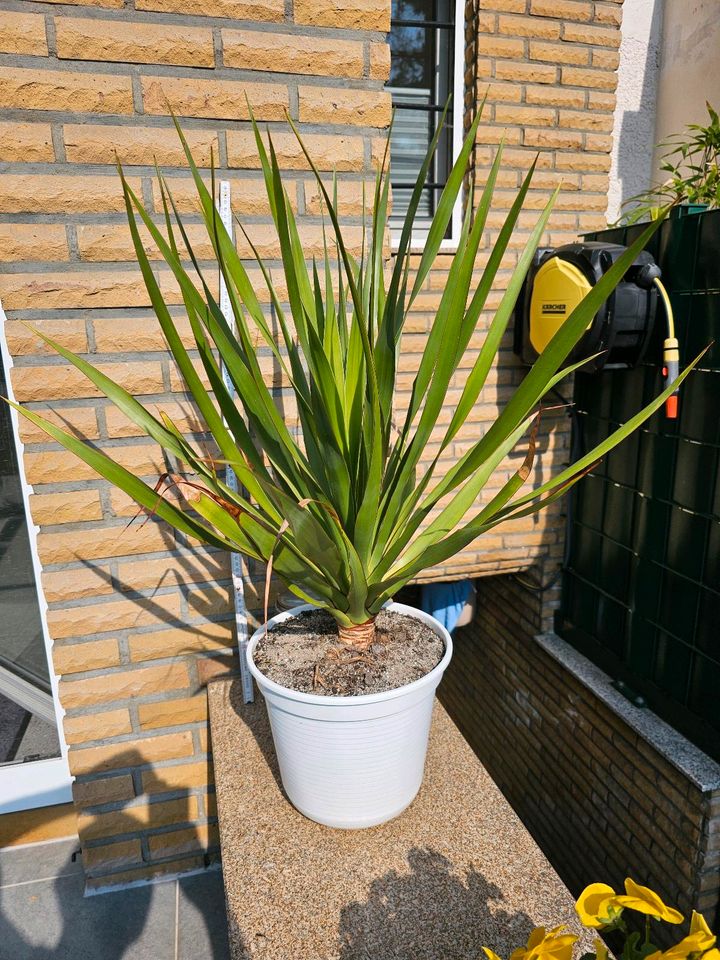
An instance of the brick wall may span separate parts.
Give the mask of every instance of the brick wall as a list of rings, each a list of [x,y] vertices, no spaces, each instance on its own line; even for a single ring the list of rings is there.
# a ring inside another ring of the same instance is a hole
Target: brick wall
[[[42,347],[21,321],[29,321],[100,366],[153,408],[161,406],[190,432],[198,429],[135,267],[114,158],[117,151],[132,184],[158,214],[154,159],[164,168],[193,235],[199,234],[191,200],[193,193],[167,103],[179,114],[198,162],[209,167],[211,148],[222,176],[231,180],[233,206],[266,256],[277,253],[245,103],[246,93],[260,122],[269,122],[309,251],[321,242],[318,191],[283,120],[286,107],[299,122],[322,169],[342,171],[341,201],[348,224],[362,212],[362,185],[390,117],[389,96],[382,90],[389,63],[389,8],[383,0],[281,3],[262,0],[105,0],[91,3],[0,3],[0,259],[0,298],[8,315],[7,338],[15,364],[11,378],[17,399],[69,423],[151,483],[165,468],[160,451],[104,400],[81,375]],[[21,426],[33,519],[40,525],[39,544],[55,671],[62,676],[60,687],[85,866],[92,886],[197,867],[218,847],[204,686],[209,677],[234,665],[228,561],[224,556],[198,548],[152,520],[127,526],[134,506],[30,425]],[[174,305],[182,304],[168,271],[156,263],[162,290]],[[258,608],[252,582],[248,590],[251,607]]]
[[[469,627],[456,631],[454,656],[440,690],[441,698],[478,755],[573,893],[577,894],[589,882],[603,881],[619,889],[628,875],[660,892],[666,901],[678,906],[687,916],[693,907],[714,923],[720,899],[720,789],[703,789],[667,759],[672,739],[664,751],[645,737],[532,638],[546,628],[547,603],[542,595],[527,590],[511,577],[492,577],[479,581],[477,620]]]
[[[0,1],[0,298],[8,315],[7,337],[15,363],[11,378],[18,399],[72,425],[150,482],[166,469],[160,453],[75,372],[41,346],[20,321],[30,321],[107,371],[152,408],[159,405],[189,432],[198,426],[166,351],[132,256],[114,161],[117,151],[132,185],[158,213],[153,162],[165,168],[193,237],[197,235],[190,185],[168,109],[177,111],[198,161],[207,166],[213,149],[220,174],[232,183],[234,209],[266,256],[277,254],[244,101],[247,93],[259,120],[270,124],[309,252],[320,241],[318,193],[283,119],[286,108],[299,123],[321,168],[340,170],[343,216],[358,240],[363,180],[369,176],[391,113],[383,85],[388,69],[389,0],[107,0],[73,3]],[[127,526],[133,505],[27,423],[22,428],[33,518],[40,525],[39,546],[70,758],[89,883],[98,885],[195,867],[218,846],[203,684],[212,676],[234,668],[228,560],[151,521]],[[490,89],[476,152],[476,184],[481,186],[498,139],[506,132],[506,161],[477,268],[481,267],[522,176],[538,149],[542,150],[536,186],[457,382],[469,370],[521,244],[550,189],[560,181],[565,188],[547,240],[556,244],[603,225],[620,4],[579,0],[483,0],[468,13],[468,111]],[[537,567],[539,577],[556,568],[562,545],[560,510],[506,527],[427,576],[444,578]],[[447,277],[449,257],[442,255],[417,300],[403,344],[400,405],[407,397],[424,339]],[[467,428],[448,451],[447,465],[484,429],[522,375],[507,343]],[[538,477],[566,459],[567,420],[557,411],[543,418]],[[247,600],[255,617],[263,571],[250,564]],[[179,311],[181,300],[169,273],[156,263],[163,294]],[[497,475],[496,488],[519,463],[520,453]],[[448,417],[458,395],[457,385],[448,397]]]

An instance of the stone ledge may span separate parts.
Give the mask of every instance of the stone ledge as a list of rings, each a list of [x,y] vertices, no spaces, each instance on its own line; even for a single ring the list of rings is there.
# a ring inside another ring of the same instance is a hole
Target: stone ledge
[[[535,636],[536,642],[555,660],[559,663],[596,696],[614,713],[618,716],[640,737],[656,750],[660,755],[677,769],[703,793],[709,793],[720,789],[720,765],[647,707],[637,707],[612,686],[611,679],[606,673],[554,632]]]
[[[331,830],[306,819],[287,802],[280,788],[264,702],[244,706],[239,679],[211,682],[208,689],[230,942],[232,960],[367,960],[476,960],[485,944],[504,956],[523,943],[533,926],[565,924],[580,934],[571,895],[440,704],[436,702],[424,785],[411,807],[395,821],[366,831]],[[587,935],[582,945],[589,949],[593,940]]]

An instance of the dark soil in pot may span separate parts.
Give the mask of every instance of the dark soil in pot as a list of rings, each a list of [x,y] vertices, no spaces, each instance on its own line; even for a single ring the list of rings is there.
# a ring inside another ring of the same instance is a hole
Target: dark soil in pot
[[[444,656],[444,642],[428,625],[412,617],[382,610],[376,619],[376,639],[367,651],[359,651],[339,643],[336,623],[331,616],[320,610],[305,612],[284,622],[264,635],[255,648],[253,659],[259,670],[268,678],[281,685],[301,692],[323,695],[357,696],[392,690],[419,679],[431,671]]]

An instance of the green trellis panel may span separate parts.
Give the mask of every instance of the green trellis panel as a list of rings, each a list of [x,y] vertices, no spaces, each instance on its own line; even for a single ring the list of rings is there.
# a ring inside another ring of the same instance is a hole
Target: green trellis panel
[[[649,249],[659,263],[673,306],[682,363],[714,341],[699,370],[690,376],[680,395],[680,419],[673,421],[658,412],[639,433],[616,450],[576,487],[569,509],[567,558],[557,632],[642,696],[652,708],[709,753],[720,758],[720,210],[675,218],[665,223]],[[575,441],[583,450],[600,440],[661,389],[661,346],[666,332],[661,308],[646,362],[637,368],[575,377]],[[607,230],[588,238],[628,244],[641,228]]]

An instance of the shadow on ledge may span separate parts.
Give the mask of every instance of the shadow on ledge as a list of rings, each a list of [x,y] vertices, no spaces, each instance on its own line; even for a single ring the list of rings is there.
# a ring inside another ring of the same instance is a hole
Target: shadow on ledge
[[[455,873],[452,862],[435,850],[414,848],[408,854],[409,874],[400,874],[394,869],[372,882],[368,901],[350,903],[341,910],[338,960],[455,960],[478,960],[485,944],[503,957],[525,942],[534,925],[529,916],[521,912],[510,914],[493,904],[503,901],[502,891],[473,868],[463,876]]]

